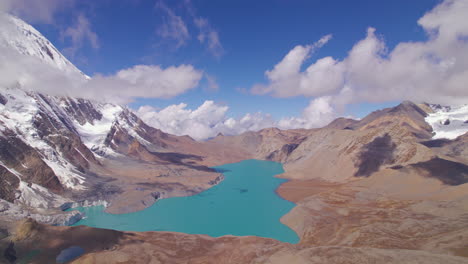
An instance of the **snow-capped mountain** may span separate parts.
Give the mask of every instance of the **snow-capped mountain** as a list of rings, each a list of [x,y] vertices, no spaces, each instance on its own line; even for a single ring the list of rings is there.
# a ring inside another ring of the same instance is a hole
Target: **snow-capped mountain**
[[[44,193],[48,189],[60,195],[65,190],[85,191],[87,187],[86,178],[94,173],[93,168],[100,166],[100,160],[111,157],[128,155],[128,145],[135,141],[142,146],[159,147],[157,137],[164,134],[159,130],[149,127],[127,108],[117,105],[67,97],[50,96],[35,92],[25,91],[19,88],[1,88],[0,93],[0,165],[9,176],[0,180],[10,179],[7,185],[16,187],[0,191],[1,198],[13,201],[17,200],[25,203],[29,200],[21,197],[35,193],[39,196],[51,196],[51,193]],[[40,168],[41,172],[36,171]]]
[[[23,90],[20,81],[13,85],[0,87],[0,175],[0,198],[13,202],[17,202],[37,207],[58,206],[68,199],[62,198],[67,190],[84,191],[88,188],[87,177],[95,174],[95,168],[100,166],[100,160],[111,155],[126,155],[121,145],[137,140],[143,145],[149,145],[148,136],[140,127],[145,124],[128,109],[118,105],[68,97],[46,95],[40,92]],[[17,52],[21,56],[32,56],[38,61],[65,73],[70,73],[80,76],[85,80],[90,77],[83,74],[69,61],[40,33],[26,22],[9,15],[0,15],[0,47],[10,52],[12,57]],[[116,140],[125,138],[125,143]]]

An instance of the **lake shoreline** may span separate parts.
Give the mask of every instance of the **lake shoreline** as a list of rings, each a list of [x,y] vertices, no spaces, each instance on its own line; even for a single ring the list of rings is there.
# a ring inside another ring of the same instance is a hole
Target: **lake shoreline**
[[[138,232],[155,231],[170,231],[191,234],[206,234],[214,237],[218,237],[226,235],[267,237],[290,243],[298,243],[300,238],[294,230],[282,223],[280,219],[294,208],[295,204],[281,197],[276,191],[285,179],[281,179],[274,176],[284,172],[282,164],[270,161],[252,160],[246,160],[238,163],[226,164],[215,168],[227,169],[223,172],[226,179],[217,181],[213,187],[194,195],[181,197],[173,197],[169,199],[160,199],[144,210],[126,214],[109,214],[101,208],[89,207],[75,208],[87,214],[86,218],[76,224],[100,228],[108,228],[117,230]],[[186,219],[191,219],[189,225]]]

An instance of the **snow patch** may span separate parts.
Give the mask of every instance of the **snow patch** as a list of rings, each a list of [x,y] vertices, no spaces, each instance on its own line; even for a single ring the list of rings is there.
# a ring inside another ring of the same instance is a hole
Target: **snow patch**
[[[434,111],[434,113],[429,114],[425,119],[426,122],[431,125],[435,134],[433,137],[435,139],[445,138],[450,139],[454,139],[461,135],[465,134],[468,130],[468,105],[466,105],[455,107],[444,107],[432,105],[431,106]]]
[[[104,147],[104,143],[105,139],[118,115],[123,111],[123,107],[111,104],[103,104],[96,107],[96,110],[100,112],[102,116],[101,120],[94,120],[93,124],[87,122],[81,126],[78,121],[74,120],[74,125],[78,132],[85,146],[92,150],[101,149]]]

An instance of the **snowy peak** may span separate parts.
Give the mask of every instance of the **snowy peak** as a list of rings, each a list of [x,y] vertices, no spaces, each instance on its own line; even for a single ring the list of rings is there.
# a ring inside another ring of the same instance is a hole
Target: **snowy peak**
[[[433,129],[434,135],[433,139],[438,139],[442,138],[453,139],[468,132],[468,105],[464,105],[455,107],[444,106],[432,104],[428,106],[430,106],[433,112],[428,115],[424,120],[431,125]]]
[[[32,26],[20,19],[11,15],[4,14],[0,14],[0,47],[12,50],[24,55],[35,57],[51,66],[68,73],[79,73],[85,75],[60,53],[54,45]]]

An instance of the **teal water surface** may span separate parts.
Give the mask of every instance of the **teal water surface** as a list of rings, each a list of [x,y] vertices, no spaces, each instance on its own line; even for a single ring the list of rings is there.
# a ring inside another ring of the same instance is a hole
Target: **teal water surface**
[[[138,212],[123,214],[111,214],[104,212],[103,206],[73,208],[86,213],[86,218],[74,224],[126,231],[172,231],[193,234],[204,234],[216,237],[226,235],[247,236],[251,235],[276,239],[284,242],[297,243],[299,239],[296,233],[288,227],[280,222],[280,218],[287,213],[294,207],[294,203],[284,200],[275,193],[275,189],[286,180],[273,177],[283,172],[282,164],[276,162],[255,160],[246,160],[241,162],[214,167],[224,174],[225,178],[221,183],[205,191],[193,196],[168,198],[158,201],[150,207]]]

